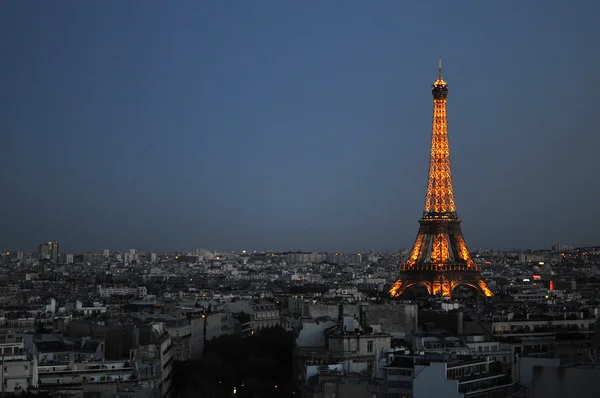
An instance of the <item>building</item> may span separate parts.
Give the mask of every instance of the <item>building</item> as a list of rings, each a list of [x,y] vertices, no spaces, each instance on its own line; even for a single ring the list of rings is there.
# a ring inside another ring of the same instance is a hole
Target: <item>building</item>
[[[582,312],[569,313],[565,312],[561,314],[552,315],[548,314],[532,314],[528,313],[523,316],[519,315],[511,314],[499,316],[494,316],[490,326],[493,334],[497,337],[524,337],[528,338],[537,337],[553,336],[559,333],[576,333],[590,336],[594,334],[597,319],[592,316],[586,315]]]
[[[173,346],[171,338],[164,328],[164,324],[160,323],[153,323],[153,324],[143,326],[140,331],[140,345],[134,354],[140,382],[144,388],[148,388],[155,392],[157,397],[164,398],[168,398],[172,396],[173,386],[172,387],[173,367]]]
[[[77,395],[83,396],[86,392],[103,392],[108,394],[117,392],[117,384],[129,383],[133,385],[137,379],[133,361],[123,360],[121,361],[112,361],[92,362],[72,361],[62,364],[56,363],[41,365],[37,365],[38,381],[37,387],[39,391],[47,391],[69,393],[78,393]]]
[[[347,317],[344,321],[344,325],[343,329],[338,327],[332,328],[325,332],[327,353],[332,359],[341,360],[346,360],[351,359],[352,363],[345,370],[357,372],[367,371],[375,377],[377,374],[377,364],[382,355],[384,350],[391,348],[391,334],[383,333],[376,331],[365,333],[360,327],[357,320]]]
[[[479,358],[470,356],[451,357],[453,356],[402,355],[394,357],[389,366],[385,367],[384,374],[386,397],[393,398],[409,397],[416,398],[442,397],[447,398],[481,397],[498,398],[511,397],[517,388],[510,376],[502,370],[501,366],[486,357]]]
[[[185,315],[179,314],[138,314],[138,317],[146,322],[153,324],[161,323],[164,331],[170,336],[171,342],[171,357],[176,361],[186,361],[190,359],[192,347],[191,339],[192,335],[192,328],[189,319]]]
[[[573,246],[564,244],[553,244],[552,247],[552,251],[555,252],[564,252],[571,251],[575,248]]]
[[[60,338],[53,335],[41,335],[38,337],[33,337],[32,342],[32,353],[38,365],[67,364],[72,361],[76,362],[87,361],[91,362],[104,360],[105,356],[104,352],[105,348],[105,344],[104,340],[87,338],[87,337],[75,340],[69,340]]]
[[[97,253],[87,253],[83,255],[83,262],[88,263],[92,265],[100,265],[106,263],[107,259],[103,254]]]
[[[395,398],[407,398],[413,396],[413,384],[415,364],[414,359],[410,357],[398,356],[400,357],[394,357],[389,364],[384,369],[383,385],[385,393],[384,397]]]
[[[38,255],[40,260],[48,260],[52,263],[57,264],[59,263],[60,256],[59,245],[58,241],[49,241],[39,246],[38,251]]]
[[[69,253],[65,255],[65,264],[73,264],[74,260],[74,255]]]
[[[254,330],[258,330],[269,327],[274,327],[280,325],[281,319],[280,311],[278,307],[274,304],[268,303],[261,303],[252,305],[251,320],[251,328]]]
[[[144,286],[133,287],[125,286],[107,286],[97,285],[97,291],[98,295],[103,298],[109,298],[113,296],[129,296],[137,298],[143,298],[147,297],[147,288]]]
[[[0,352],[1,356],[0,373],[0,384],[2,393],[19,393],[27,390],[31,387],[37,385],[37,373],[35,368],[36,363],[32,359],[31,355],[26,352],[22,338],[16,338],[13,332],[4,332],[0,339]]]
[[[461,336],[437,334],[439,335],[429,334],[417,334],[413,336],[415,350],[430,355],[441,354],[451,352],[456,355],[468,355],[471,351]]]
[[[498,361],[505,365],[511,364],[513,356],[511,348],[497,341],[486,341],[485,336],[483,335],[465,335],[466,345],[469,349],[471,355],[482,355],[488,357],[493,361]]]
[[[131,351],[138,347],[139,335],[139,330],[133,321],[126,321],[119,319],[114,320],[110,320],[99,323],[92,320],[70,320],[67,322],[57,322],[57,330],[63,332],[72,339],[79,339],[89,337],[96,339],[104,339],[106,343],[105,346],[105,359],[110,360],[118,360],[130,358]]]
[[[363,374],[357,373],[344,372],[326,365],[319,367],[316,373],[310,377],[308,382],[313,398],[372,398],[378,396],[379,387],[376,381]]]
[[[597,386],[600,375],[600,369],[594,364],[600,359],[593,347],[569,347],[569,352],[573,348],[578,352],[573,352],[565,357],[546,354],[538,356],[519,356],[517,369],[519,384],[521,388],[520,395],[525,398],[557,397],[566,398],[592,398],[598,396]]]
[[[381,333],[378,325],[372,325],[366,332],[361,328],[357,319],[353,317],[344,317],[336,322],[330,321],[305,322],[296,340],[297,349],[296,354],[296,365],[298,372],[298,388],[303,392],[303,396],[312,397],[323,392],[323,386],[314,380],[314,376],[318,375],[322,366],[326,366],[329,370],[337,372],[338,377],[351,374],[361,374],[363,378],[371,379],[381,377],[382,368],[385,364],[385,353],[391,346],[391,334]],[[328,383],[332,382],[329,377]]]

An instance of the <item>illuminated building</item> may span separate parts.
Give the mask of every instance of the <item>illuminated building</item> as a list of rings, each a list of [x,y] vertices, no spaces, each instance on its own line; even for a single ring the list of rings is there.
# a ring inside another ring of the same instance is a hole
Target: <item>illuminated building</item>
[[[448,89],[447,84],[442,78],[441,58],[439,59],[438,78],[431,87],[434,101],[429,173],[424,212],[419,222],[420,226],[416,240],[408,258],[401,266],[401,276],[389,291],[392,296],[400,296],[410,287],[416,285],[424,285],[430,294],[449,296],[458,285],[469,285],[482,295],[489,296],[493,295],[481,277],[479,266],[472,259],[466,245],[460,226],[461,221],[457,215],[452,182],[446,108]]]

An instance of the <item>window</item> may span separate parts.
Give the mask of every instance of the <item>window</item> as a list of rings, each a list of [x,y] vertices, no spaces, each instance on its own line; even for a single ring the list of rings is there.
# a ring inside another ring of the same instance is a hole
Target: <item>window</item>
[[[412,383],[407,381],[399,381],[398,383],[398,387],[404,389],[412,389]]]
[[[373,352],[373,341],[367,341],[367,351],[369,352]]]

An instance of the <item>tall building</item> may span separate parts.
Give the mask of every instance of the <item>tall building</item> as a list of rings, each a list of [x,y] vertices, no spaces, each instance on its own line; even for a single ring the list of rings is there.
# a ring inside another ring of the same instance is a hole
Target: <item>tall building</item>
[[[58,241],[49,241],[39,246],[38,251],[38,255],[40,260],[48,260],[51,262],[56,264],[59,263],[60,254]]]
[[[43,244],[38,247],[38,258],[41,260],[48,260],[50,259],[50,255],[49,248],[47,244]]]
[[[448,92],[448,87],[442,76],[441,57],[438,68],[438,78],[432,86],[433,104],[433,119],[428,183],[423,214],[419,222],[420,226],[416,240],[408,258],[401,266],[401,276],[389,291],[392,296],[399,296],[413,285],[425,285],[429,294],[440,294],[450,297],[452,292],[458,285],[469,285],[482,295],[491,296],[491,292],[481,277],[479,267],[472,259],[468,250],[460,227],[461,221],[458,217],[454,198],[451,172],[446,103]]]
[[[129,249],[129,251],[128,262],[127,260],[124,262],[132,263],[137,261],[138,259],[138,254],[136,249]]]

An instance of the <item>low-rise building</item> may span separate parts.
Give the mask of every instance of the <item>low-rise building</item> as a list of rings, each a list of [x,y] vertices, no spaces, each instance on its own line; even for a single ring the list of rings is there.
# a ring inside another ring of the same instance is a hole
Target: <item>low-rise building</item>
[[[25,352],[23,341],[14,337],[13,341],[0,343],[1,366],[0,371],[0,381],[1,391],[7,393],[17,393],[26,391],[32,386],[37,385],[37,375],[35,369],[35,363],[30,355]]]
[[[251,325],[252,330],[258,330],[269,327],[274,327],[279,325],[281,321],[281,317],[279,308],[274,304],[270,303],[252,304]]]
[[[448,398],[483,397],[489,397],[500,398],[511,397],[516,390],[516,385],[508,374],[503,371],[500,365],[486,357],[480,358],[469,356],[452,357],[448,355],[437,356],[421,355],[396,355],[384,370],[384,385],[386,397],[393,398],[402,398],[406,397],[417,398],[440,397]]]
[[[145,298],[147,295],[147,288],[144,286],[133,287],[125,286],[107,286],[97,285],[97,291],[98,295],[103,298],[109,298],[112,296],[129,296],[139,298]]]
[[[173,374],[173,347],[171,336],[167,332],[163,323],[154,323],[143,328],[140,332],[140,346],[134,353],[136,363],[136,367],[139,371],[140,381],[143,387],[149,388],[156,392],[157,396],[161,398],[168,398],[172,396],[173,388],[172,382]]]

